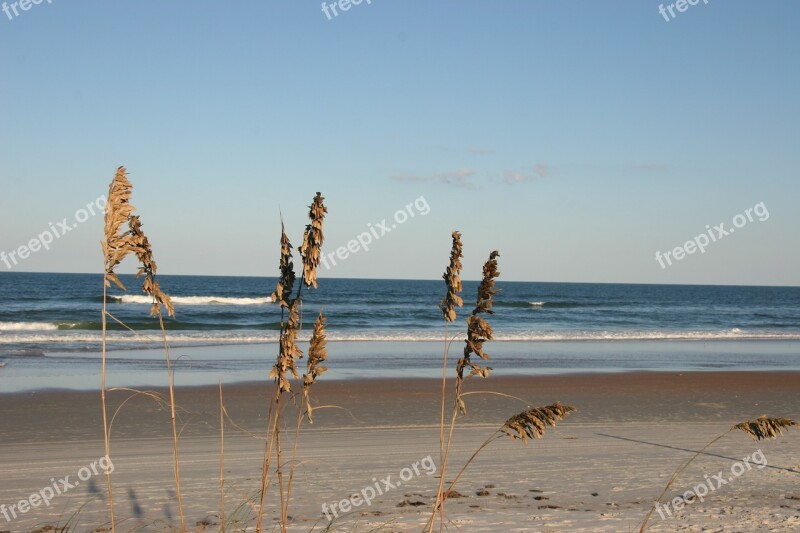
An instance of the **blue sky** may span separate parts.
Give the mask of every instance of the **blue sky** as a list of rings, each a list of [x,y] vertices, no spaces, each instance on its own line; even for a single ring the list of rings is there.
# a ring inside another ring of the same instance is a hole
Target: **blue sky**
[[[322,190],[330,211],[326,230],[328,254],[421,196],[429,208],[322,274],[335,277],[438,278],[446,265],[452,229],[463,231],[466,278],[476,278],[488,252],[499,248],[505,280],[800,285],[799,213],[800,77],[798,73],[800,3],[703,0],[666,23],[655,1],[575,1],[371,0],[328,20],[317,1],[121,2],[46,0],[11,19],[0,11],[0,251],[11,252],[104,193],[117,165],[126,164],[135,187],[134,198],[164,274],[275,275],[282,210],[292,239],[299,245],[309,201]],[[12,267],[18,271],[93,272],[100,268],[101,217],[94,217]],[[737,215],[763,201],[770,214],[664,269],[654,257]]]

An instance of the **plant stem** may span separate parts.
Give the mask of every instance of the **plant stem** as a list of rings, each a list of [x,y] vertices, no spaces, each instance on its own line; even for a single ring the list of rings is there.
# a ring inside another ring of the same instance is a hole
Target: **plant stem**
[[[290,487],[284,494],[282,454],[281,437],[279,421],[281,410],[281,398],[283,394],[279,382],[276,403],[276,420],[275,429],[276,451],[276,466],[278,481],[278,487],[280,494],[281,524],[281,529],[282,533],[286,533],[289,501],[288,499]],[[296,305],[300,305],[302,310],[302,302],[301,297],[304,284],[304,279],[301,277],[296,297],[290,303],[290,309]],[[302,311],[297,311],[300,322],[297,328],[302,329]],[[282,328],[281,335],[285,334],[284,328]],[[291,322],[291,312],[290,310],[289,321]],[[292,464],[291,469],[295,467]]]
[[[437,492],[437,497],[431,519],[428,526],[428,533],[432,532],[437,512],[440,514],[440,532],[443,528],[443,524],[444,518],[443,514],[444,500],[444,483],[447,465],[451,448],[455,424],[458,413],[458,392],[456,392],[456,399],[454,403],[451,421],[449,427],[449,432],[445,448],[444,458],[440,467],[440,480]]]
[[[444,440],[445,422],[446,397],[447,362],[450,344],[448,331],[449,329],[449,323],[445,321],[445,343],[443,355],[442,389],[440,427],[440,474],[441,476],[439,486],[437,490],[437,496],[436,505],[438,506],[442,494],[444,470],[446,463],[446,457]],[[434,518],[436,512],[434,509]]]
[[[220,419],[220,513],[221,533],[225,533],[225,506],[224,483],[225,478],[224,471],[224,420],[225,412],[223,398],[223,391],[221,381],[219,379]]]
[[[304,416],[304,412],[301,404],[298,415],[297,425],[296,426],[293,447],[292,457],[290,467],[289,477],[287,482],[286,501],[283,510],[282,519],[285,525],[288,519],[288,511],[295,468],[299,438],[299,434]]]
[[[274,425],[277,421],[273,422],[273,413],[274,405],[271,399],[267,423],[267,436],[266,436],[264,457],[262,471],[262,484],[261,489],[259,510],[257,518],[257,524],[256,529],[257,533],[261,533],[265,500],[268,487],[268,475],[274,441],[275,429]]]
[[[282,394],[280,392],[277,399],[276,412],[276,428],[275,432],[276,448],[276,465],[278,481],[278,486],[280,497],[281,521],[281,529],[283,533],[286,533],[286,527],[285,520],[283,520],[283,514],[285,503],[283,484],[282,454],[280,426],[278,423],[281,406],[280,406]]]
[[[107,282],[105,273],[106,269],[104,264],[104,282],[102,312],[102,352],[101,385],[101,398],[103,414],[104,438],[106,461],[109,465],[110,457],[110,437],[107,416],[106,389],[106,363],[107,341]],[[107,487],[109,499],[109,508],[112,533],[116,533],[115,526],[115,521],[111,475],[111,471],[107,467],[106,471]]]
[[[448,324],[446,321],[445,326],[445,344],[443,356],[442,386],[441,391],[441,406],[440,429],[440,464],[443,464],[444,460],[444,425],[446,405],[446,389],[447,367],[448,350],[449,346],[448,341]]]
[[[176,484],[176,494],[179,512],[181,527],[181,532],[186,533],[186,528],[182,500],[179,456],[178,435],[176,417],[174,387],[174,374],[172,369],[168,342],[161,307],[159,303],[158,312],[158,317],[163,339],[168,375],[168,381],[170,400],[171,419],[173,435],[173,452],[174,472]]]

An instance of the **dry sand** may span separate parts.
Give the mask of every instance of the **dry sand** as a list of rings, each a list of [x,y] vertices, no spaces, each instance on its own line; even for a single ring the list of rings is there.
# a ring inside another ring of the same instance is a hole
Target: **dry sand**
[[[612,532],[638,531],[639,524],[675,469],[711,440],[737,422],[763,414],[800,418],[800,373],[712,372],[604,374],[502,378],[468,382],[468,390],[491,390],[522,397],[535,406],[560,400],[580,408],[541,440],[526,445],[506,439],[491,444],[471,466],[455,488],[465,497],[447,500],[446,515],[451,531]],[[438,466],[439,380],[318,381],[316,403],[341,407],[315,411],[315,424],[301,431],[298,468],[290,512],[293,531],[322,531],[329,525],[322,513],[322,503],[334,504],[389,476],[396,485],[403,469],[430,456]],[[677,480],[670,499],[721,471],[730,479],[732,466],[761,449],[769,466],[751,469],[665,520],[654,514],[649,531],[800,531],[800,432],[793,432],[776,441],[755,443],[740,432],[726,436],[695,461]],[[48,391],[0,396],[2,452],[0,456],[0,504],[12,505],[67,475],[73,484],[82,469],[103,456],[101,412],[98,393]],[[123,521],[117,531],[165,531],[176,524],[177,512],[172,483],[170,427],[167,412],[142,396],[129,401],[114,421],[112,450],[116,511]],[[219,407],[216,387],[179,388],[177,396],[185,426],[181,442],[184,504],[190,531],[219,531]],[[248,502],[258,491],[269,384],[226,385],[224,402],[237,427],[225,426],[226,516],[243,521],[227,531],[241,531],[254,509]],[[431,511],[439,474],[429,475],[420,467],[420,473],[335,521],[330,531],[418,531]],[[62,525],[79,510],[75,532],[91,531],[106,522],[104,476],[93,476],[46,506],[32,509],[9,522],[0,513],[0,531],[27,532],[46,525]],[[517,401],[490,395],[468,397],[469,415],[460,420],[447,479],[504,420],[527,406]],[[275,489],[270,490],[268,523],[275,527]],[[111,392],[112,405],[120,404],[131,393]]]

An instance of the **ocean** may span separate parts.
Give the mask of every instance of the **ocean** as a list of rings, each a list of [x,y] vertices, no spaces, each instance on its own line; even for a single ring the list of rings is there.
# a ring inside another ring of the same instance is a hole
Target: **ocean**
[[[570,371],[735,369],[800,369],[800,287],[691,286],[618,284],[499,282],[493,317],[488,317],[497,337],[486,351],[497,354],[496,371],[507,374]],[[333,377],[354,377],[408,372],[428,376],[440,363],[444,329],[438,305],[445,291],[444,281],[321,279],[319,289],[304,291],[304,340],[320,308],[327,315]],[[96,373],[101,334],[102,275],[27,273],[0,273],[0,361],[0,392],[46,387],[89,388]],[[265,376],[274,358],[281,313],[270,297],[276,278],[160,275],[161,287],[173,297],[177,315],[166,323],[171,346],[186,353],[178,362],[178,382],[183,365],[187,384],[215,383],[217,379],[250,380]],[[137,332],[133,333],[110,320],[109,347],[118,370],[141,384],[158,384],[149,374],[161,371],[159,322],[149,316],[149,302],[132,276],[121,276],[129,291],[112,290],[108,297],[108,312]],[[473,307],[478,282],[464,282],[465,305],[449,332],[459,342],[464,337],[464,320]]]

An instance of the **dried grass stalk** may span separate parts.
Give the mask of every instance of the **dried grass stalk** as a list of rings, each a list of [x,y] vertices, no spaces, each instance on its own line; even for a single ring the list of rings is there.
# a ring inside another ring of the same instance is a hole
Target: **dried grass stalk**
[[[130,203],[133,185],[128,179],[125,167],[119,167],[110,185],[108,199],[105,212],[105,240],[101,243],[105,261],[105,284],[108,288],[112,283],[122,290],[126,290],[115,272],[115,268],[131,253],[135,254],[140,264],[136,277],[144,276],[142,290],[153,298],[153,305],[151,309],[151,315],[155,316],[158,312],[160,304],[165,306],[170,317],[174,315],[174,308],[169,296],[163,292],[155,278],[157,266],[153,258],[152,248],[147,237],[142,230],[142,225],[139,217],[132,214],[136,208]],[[122,228],[127,222],[128,229],[123,232]]]
[[[287,371],[291,373],[292,377],[297,378],[298,374],[296,366],[296,360],[302,358],[303,354],[297,343],[297,339],[300,328],[301,319],[299,310],[300,302],[298,299],[293,299],[290,303],[288,309],[288,319],[281,322],[281,331],[279,343],[279,352],[277,361],[269,375],[270,379],[277,379],[280,393],[291,391],[291,385],[289,380],[286,375]]]
[[[575,407],[558,402],[551,405],[529,409],[508,419],[501,428],[492,433],[476,450],[470,457],[455,477],[446,490],[442,487],[445,474],[446,461],[441,469],[440,478],[440,486],[434,506],[434,510],[426,525],[427,532],[432,532],[437,512],[442,517],[444,502],[452,495],[455,486],[471,463],[475,460],[477,456],[493,442],[507,435],[515,440],[519,439],[526,444],[528,438],[536,439],[542,437],[547,426],[553,427],[570,413],[577,411]],[[444,529],[443,517],[440,521],[440,531]]]
[[[182,501],[178,439],[175,408],[174,381],[162,311],[162,305],[166,308],[169,316],[174,316],[174,308],[170,297],[162,291],[156,279],[157,267],[149,240],[143,231],[139,217],[133,215],[135,208],[130,202],[133,187],[127,176],[126,168],[119,166],[111,183],[105,213],[105,239],[102,243],[104,259],[104,295],[102,325],[102,397],[106,455],[110,455],[110,427],[107,420],[106,399],[106,386],[107,310],[106,305],[107,289],[113,284],[122,290],[126,290],[115,272],[116,267],[131,253],[137,256],[140,266],[136,278],[144,277],[142,288],[144,292],[152,297],[151,315],[158,317],[164,345],[167,367],[173,435],[173,457],[177,499],[182,531],[186,531]],[[112,492],[110,473],[107,473],[112,532],[115,531]],[[122,229],[127,222],[127,230]]]
[[[110,460],[110,431],[106,395],[107,339],[107,292],[112,283],[122,290],[126,290],[115,272],[115,268],[120,264],[131,250],[130,237],[128,230],[122,231],[123,224],[127,223],[135,207],[129,203],[132,192],[132,183],[127,179],[126,170],[122,165],[116,171],[109,188],[105,210],[104,229],[104,239],[101,244],[104,260],[104,278],[103,289],[102,322],[101,400],[103,415],[104,443],[106,460]],[[116,533],[116,526],[111,472],[107,470],[106,476],[111,532]]]
[[[778,436],[782,435],[784,430],[794,427],[800,427],[800,424],[791,419],[781,418],[773,418],[764,415],[754,420],[742,422],[734,426],[733,429],[743,431],[754,440],[776,439]]]
[[[458,361],[456,369],[457,373],[456,386],[457,403],[462,413],[466,413],[466,407],[460,396],[461,386],[463,382],[465,368],[470,367],[470,376],[478,375],[483,378],[488,377],[492,368],[479,365],[471,360],[473,353],[484,360],[488,360],[489,356],[483,350],[484,343],[493,339],[493,330],[489,323],[479,314],[493,314],[493,299],[498,291],[495,287],[495,280],[500,274],[497,268],[499,252],[493,250],[483,267],[483,276],[478,291],[476,306],[467,320],[468,329],[466,342],[462,358]]]
[[[461,278],[460,276],[462,269],[463,248],[461,240],[461,234],[457,231],[452,231],[452,247],[450,257],[450,262],[443,276],[447,286],[447,293],[440,303],[440,307],[447,322],[454,322],[457,317],[456,307],[463,308],[463,300],[459,295],[463,289]]]
[[[558,403],[542,407],[533,408],[518,414],[508,419],[500,430],[510,437],[515,440],[519,439],[526,443],[528,438],[534,439],[541,438],[544,434],[546,427],[555,427],[556,422],[560,421],[572,412],[576,411],[575,407],[557,402]]]
[[[298,417],[288,483],[284,492],[280,423],[282,394],[291,391],[291,384],[286,372],[291,373],[292,377],[299,378],[295,362],[304,356],[296,341],[301,327],[302,288],[317,288],[317,271],[321,258],[321,247],[324,241],[323,228],[324,219],[327,212],[321,193],[317,192],[309,208],[310,223],[306,226],[302,245],[298,248],[303,264],[303,278],[293,298],[293,291],[296,278],[292,257],[292,248],[282,222],[280,277],[275,291],[272,296],[274,301],[279,302],[282,309],[278,358],[269,375],[277,381],[274,409],[274,422],[267,436],[262,473],[262,483],[256,528],[257,533],[262,531],[264,504],[267,488],[267,475],[272,455],[273,443],[275,448],[281,515],[280,526],[282,533],[287,531],[288,513],[300,427],[303,419],[302,411]],[[313,362],[309,360],[309,371],[304,376],[304,402],[309,405],[308,388],[325,369],[318,364],[326,358],[324,327],[324,318],[321,313],[317,321],[312,339]],[[288,312],[288,318],[283,320],[283,311]],[[309,406],[309,420],[312,413]]]
[[[308,353],[307,371],[303,376],[303,387],[304,401],[306,405],[306,412],[309,423],[313,423],[312,413],[313,409],[310,403],[310,389],[318,377],[328,370],[323,364],[327,358],[327,350],[326,346],[327,342],[325,328],[326,318],[321,310],[319,315],[315,322]]]
[[[114,270],[132,250],[132,246],[129,232],[122,230],[123,224],[127,223],[135,208],[130,202],[133,186],[127,178],[127,173],[125,167],[119,166],[110,185],[105,211],[105,226],[104,230],[105,240],[101,243],[105,262],[105,286],[109,287],[112,282],[122,290],[126,289],[117,276]]]
[[[324,197],[322,197],[320,192],[317,192],[309,208],[309,216],[311,223],[307,225],[304,234],[303,243],[299,249],[299,251],[303,259],[303,278],[307,287],[312,287],[317,288],[317,271],[321,258],[321,247],[324,241],[323,229],[323,224],[327,209],[324,205]]]
[[[162,291],[159,284],[155,278],[157,271],[157,266],[153,256],[152,248],[147,237],[141,229],[141,223],[138,216],[131,216],[129,223],[131,239],[134,245],[134,251],[141,265],[136,275],[136,279],[144,276],[142,290],[153,298],[153,303],[151,307],[151,315],[155,316],[159,314],[161,304],[165,307],[169,316],[174,316],[174,307],[170,297]]]
[[[285,231],[285,227],[282,221],[281,226],[282,232],[280,241],[281,247],[281,254],[279,266],[280,274],[279,280],[275,291],[272,295],[272,299],[280,304],[282,308],[288,309],[294,284],[296,278],[294,270],[292,255],[292,246],[288,237]]]
[[[443,375],[442,388],[443,405],[440,426],[440,479],[434,511],[427,525],[427,532],[431,533],[437,513],[440,513],[440,531],[444,526],[444,516],[442,510],[445,498],[444,483],[456,420],[459,412],[466,414],[466,406],[462,396],[465,367],[471,367],[470,376],[478,375],[486,379],[491,371],[491,367],[483,367],[471,361],[471,354],[476,354],[483,359],[490,358],[483,350],[483,343],[493,338],[492,327],[478,314],[492,314],[493,298],[498,292],[495,286],[495,278],[500,275],[497,266],[498,251],[492,251],[483,268],[483,276],[478,291],[476,306],[468,320],[468,333],[463,357],[459,359],[456,367],[455,398],[449,430],[446,442],[444,436],[444,401],[446,390],[446,380]],[[459,232],[453,232],[453,242],[450,265],[443,276],[448,286],[448,292],[440,306],[447,322],[455,318],[455,310],[452,306],[462,301],[455,292],[455,288],[461,289],[461,281],[458,275],[461,265],[462,250]],[[446,338],[443,365],[446,372],[448,346]]]

